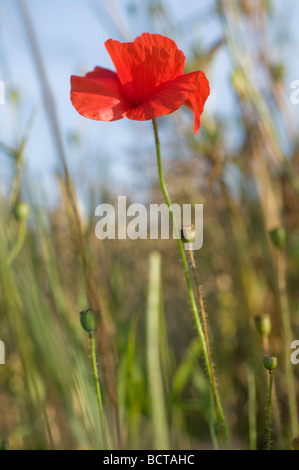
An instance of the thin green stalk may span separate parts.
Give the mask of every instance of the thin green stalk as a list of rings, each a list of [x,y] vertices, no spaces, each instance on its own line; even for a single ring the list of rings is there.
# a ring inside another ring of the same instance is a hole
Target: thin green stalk
[[[267,416],[267,450],[271,450],[271,419],[272,403],[272,399],[273,379],[273,371],[269,371],[269,392],[268,397]]]
[[[284,335],[284,344],[285,366],[287,387],[289,406],[289,411],[291,426],[292,437],[297,435],[299,433],[298,422],[298,413],[296,400],[294,376],[291,362],[289,358],[289,349],[291,344],[292,336],[289,307],[287,295],[285,264],[284,252],[277,250],[278,264],[277,268],[278,274],[278,284],[280,301],[282,322]]]
[[[192,270],[195,284],[200,308],[202,325],[206,343],[208,359],[211,366],[213,394],[213,397],[217,395],[217,390],[215,373],[212,358],[209,339],[207,323],[205,309],[200,285],[199,280],[197,273],[195,261],[192,248],[188,249]]]
[[[20,223],[18,235],[17,239],[6,259],[4,263],[6,267],[10,266],[12,263],[16,258],[20,252],[23,246],[26,236],[26,224],[24,223]]]
[[[168,207],[175,234],[177,241],[180,254],[183,265],[185,278],[186,282],[193,315],[198,334],[201,342],[206,367],[209,379],[211,389],[213,394],[213,398],[219,430],[227,446],[230,447],[230,437],[219,394],[216,384],[213,380],[213,367],[210,361],[206,342],[204,332],[202,327],[195,297],[189,272],[188,264],[183,242],[180,237],[179,232],[172,207],[172,203],[164,179],[161,158],[160,145],[158,133],[158,129],[156,119],[152,119],[155,139],[159,179],[161,188]]]
[[[251,368],[248,368],[248,374],[247,372],[248,382],[248,410],[249,432],[249,444],[250,450],[256,450],[257,441],[257,437],[256,402],[256,387],[254,374]]]
[[[101,426],[103,434],[105,448],[108,449],[108,442],[106,429],[105,420],[103,409],[101,390],[100,385],[97,366],[95,342],[94,333],[89,333],[90,344],[91,352],[92,363],[93,373],[96,391],[97,400],[98,404],[99,412],[100,416]]]
[[[9,203],[10,207],[13,207],[17,200],[20,191],[21,179],[21,171],[23,163],[23,162],[18,161],[16,164],[15,169],[15,175],[13,179],[11,193],[9,199]]]

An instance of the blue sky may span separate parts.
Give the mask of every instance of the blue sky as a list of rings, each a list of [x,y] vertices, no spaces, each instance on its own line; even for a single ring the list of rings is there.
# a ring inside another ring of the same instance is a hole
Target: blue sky
[[[99,181],[109,179],[115,192],[120,185],[132,187],[130,175],[130,149],[132,145],[152,145],[151,122],[142,123],[123,120],[111,123],[101,123],[85,119],[77,114],[69,101],[70,77],[73,74],[83,75],[98,65],[113,69],[113,65],[103,43],[110,37],[121,40],[105,9],[104,0],[27,0],[50,84],[53,92],[64,139],[67,145],[67,136],[74,133],[80,133],[82,144],[79,151],[66,145],[69,165],[73,172],[84,171],[94,176],[96,182],[98,173]],[[21,113],[17,118],[18,126],[9,103],[0,106],[0,140],[12,145],[21,135],[33,109],[37,108],[37,115],[29,144],[27,149],[28,165],[35,178],[51,194],[54,178],[54,173],[59,164],[52,143],[41,99],[41,92],[16,0],[1,0],[0,7],[0,79],[11,82],[19,90],[21,97]],[[195,38],[200,39],[204,44],[212,44],[220,35],[220,26],[216,19],[207,22],[206,16],[214,4],[213,0],[202,2],[173,0],[167,2],[172,22],[175,26],[174,38],[187,57],[189,48]],[[212,94],[207,103],[207,111],[216,112],[224,116],[230,116],[234,105],[233,97],[230,91],[230,65],[225,53],[220,53],[214,66],[210,79]],[[297,27],[299,15],[298,1],[289,0],[282,4],[276,0],[277,8],[276,16],[292,35],[294,31],[296,44],[292,44],[287,56],[289,81],[299,78],[298,59],[298,38]],[[146,14],[146,2],[134,0],[115,0],[130,32],[134,38],[144,31],[156,32],[148,22]],[[7,170],[4,164],[0,171],[0,176],[7,177]],[[279,56],[280,52],[279,48],[272,53]],[[299,113],[295,109],[295,119]],[[193,118],[190,114],[190,125]]]

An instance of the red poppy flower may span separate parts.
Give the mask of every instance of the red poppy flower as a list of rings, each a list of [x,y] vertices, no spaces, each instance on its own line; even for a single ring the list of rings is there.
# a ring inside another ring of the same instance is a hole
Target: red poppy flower
[[[113,121],[126,117],[133,120],[145,121],[174,112],[184,103],[194,114],[194,133],[198,132],[200,125],[204,104],[210,92],[209,83],[203,72],[199,71],[184,74],[185,56],[178,48],[174,41],[158,34],[144,33],[133,42],[125,43],[110,39],[105,42],[105,46],[116,68],[116,73],[98,66],[84,77],[71,76],[71,100],[73,105],[80,114],[91,119],[103,121]]]

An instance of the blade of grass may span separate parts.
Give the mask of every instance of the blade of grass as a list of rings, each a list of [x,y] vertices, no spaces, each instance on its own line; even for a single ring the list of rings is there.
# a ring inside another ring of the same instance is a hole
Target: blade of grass
[[[159,329],[160,301],[161,269],[161,258],[159,253],[154,252],[150,255],[149,264],[149,281],[147,305],[147,360],[152,416],[155,440],[155,448],[159,450],[162,449],[169,449],[169,443],[167,419],[163,386],[163,382],[161,370],[161,364],[159,344],[160,333]]]

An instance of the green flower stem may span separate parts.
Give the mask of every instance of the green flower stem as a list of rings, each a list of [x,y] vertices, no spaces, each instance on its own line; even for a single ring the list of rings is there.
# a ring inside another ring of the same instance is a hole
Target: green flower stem
[[[96,393],[98,405],[103,436],[105,448],[108,449],[108,442],[106,429],[105,420],[103,409],[102,398],[98,372],[96,357],[96,353],[94,333],[89,333],[90,344],[91,352],[92,363],[93,373],[96,391]]]
[[[256,407],[256,388],[255,377],[253,372],[251,368],[248,368],[247,376],[248,382],[248,411],[249,433],[249,444],[250,450],[256,450],[257,444],[257,430]]]
[[[203,298],[198,277],[196,269],[196,266],[192,248],[189,250],[189,254],[193,275],[196,288],[197,292],[198,300],[200,308],[202,325],[205,339],[206,343],[207,349],[208,360],[211,366],[212,381],[211,382],[213,393],[213,397],[217,397],[217,390],[215,373],[212,358],[209,340],[208,330],[204,305]]]
[[[26,224],[24,223],[20,223],[18,235],[17,239],[6,259],[5,262],[6,267],[10,266],[12,263],[16,258],[20,252],[23,246],[26,236]]]
[[[272,399],[273,379],[273,371],[269,371],[269,392],[268,397],[267,416],[267,450],[271,450],[271,419],[272,403]]]
[[[230,447],[230,441],[229,432],[225,418],[218,390],[215,381],[213,378],[213,367],[209,357],[207,345],[204,334],[199,315],[196,301],[189,272],[188,264],[183,242],[181,239],[172,208],[172,203],[164,179],[161,158],[160,145],[158,133],[158,129],[156,119],[152,119],[153,125],[157,158],[158,169],[160,184],[163,194],[169,210],[170,216],[174,229],[175,235],[177,239],[179,251],[183,265],[185,278],[194,319],[198,334],[200,339],[208,375],[214,403],[219,430],[228,447]]]
[[[23,162],[17,162],[16,165],[15,174],[12,185],[11,193],[9,199],[9,203],[11,207],[13,207],[17,200],[18,195],[20,191],[21,177],[21,166]]]

